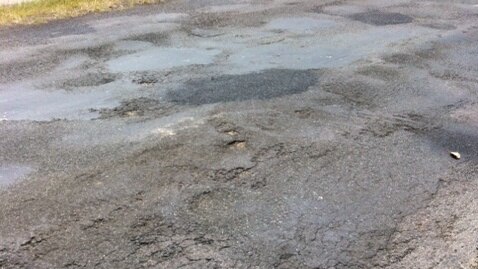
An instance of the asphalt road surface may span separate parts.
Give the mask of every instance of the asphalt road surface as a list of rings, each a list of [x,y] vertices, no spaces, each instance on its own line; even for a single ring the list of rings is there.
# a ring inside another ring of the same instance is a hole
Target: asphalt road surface
[[[248,0],[180,0],[123,12],[90,16],[38,26],[6,28],[0,31],[0,268],[335,268],[478,268],[478,2],[473,0],[384,1]],[[459,160],[450,157],[451,150],[462,154]]]

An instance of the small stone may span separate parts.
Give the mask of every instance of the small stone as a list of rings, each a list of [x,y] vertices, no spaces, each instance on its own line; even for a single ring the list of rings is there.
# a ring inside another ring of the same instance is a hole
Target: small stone
[[[459,160],[461,158],[461,154],[458,152],[450,152],[450,156],[454,158],[455,159]]]
[[[236,148],[241,149],[245,149],[246,147],[246,143],[244,142],[240,142],[235,144]]]
[[[226,134],[232,136],[234,136],[238,134],[238,132],[234,130],[233,130],[226,131]]]
[[[136,116],[138,116],[138,112],[136,111],[127,111],[125,114],[125,116],[131,117]]]
[[[230,142],[227,145],[231,146],[229,147],[234,147],[238,149],[242,149],[241,150],[246,148],[246,142],[243,140],[234,140]]]

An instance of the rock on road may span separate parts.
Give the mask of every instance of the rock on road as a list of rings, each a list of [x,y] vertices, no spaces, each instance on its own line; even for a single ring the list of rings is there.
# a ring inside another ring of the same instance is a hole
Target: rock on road
[[[0,206],[0,268],[425,268],[478,268],[478,6],[476,1],[347,0],[339,1],[285,0],[181,0],[119,12],[89,16],[37,26],[13,27],[0,30]],[[462,156],[458,161],[449,154],[456,151]]]

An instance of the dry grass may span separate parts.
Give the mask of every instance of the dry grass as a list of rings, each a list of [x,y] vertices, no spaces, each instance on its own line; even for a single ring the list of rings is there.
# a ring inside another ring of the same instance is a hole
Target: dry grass
[[[161,2],[163,0],[34,0],[36,1],[9,6],[0,6],[0,25],[27,24],[31,24],[44,23],[51,20],[74,17],[94,12],[102,12],[119,9],[123,9],[142,4],[151,4]]]

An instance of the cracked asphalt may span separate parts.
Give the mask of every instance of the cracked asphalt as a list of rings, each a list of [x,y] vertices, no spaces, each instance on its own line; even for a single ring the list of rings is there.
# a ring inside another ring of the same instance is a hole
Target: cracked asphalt
[[[370,0],[317,1],[305,0],[178,0],[121,12],[88,16],[36,26],[13,27],[0,30],[0,249],[0,268],[309,268],[326,269],[359,268],[478,268],[478,2],[471,0],[452,1]],[[452,159],[450,151],[460,152],[461,160]]]

